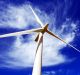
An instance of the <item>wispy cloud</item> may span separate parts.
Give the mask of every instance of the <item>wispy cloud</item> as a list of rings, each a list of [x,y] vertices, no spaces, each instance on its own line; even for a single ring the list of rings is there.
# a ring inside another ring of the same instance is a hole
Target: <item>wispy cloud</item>
[[[17,36],[15,41],[10,51],[5,54],[8,56],[4,59],[6,59],[8,60],[1,59],[6,63],[1,63],[1,65],[4,65],[6,67],[18,68],[19,67],[31,67],[33,64],[36,48],[36,44],[34,40],[35,39],[35,35],[32,35],[28,38],[29,37],[25,37],[30,41],[25,43],[21,42],[25,39],[21,36]],[[2,16],[0,18],[0,25],[1,29],[3,27],[10,27],[14,28],[23,29],[28,28],[30,26],[37,27],[39,26],[36,21],[34,16],[28,5],[29,4],[25,4],[21,6],[15,6],[9,5],[7,10],[5,11],[3,11],[4,13],[2,14],[2,12],[1,10],[0,13]],[[59,50],[65,47],[66,45],[60,41],[55,38],[54,38],[46,33],[44,36],[44,44],[43,59],[43,66],[55,65],[58,64],[63,63],[67,61],[66,56],[63,56],[63,55],[59,53]],[[36,7],[34,8],[36,12],[39,16],[41,20],[42,20],[45,25],[46,21],[48,23],[50,23],[50,28],[53,24],[54,26],[54,28],[52,28],[52,31],[62,38],[69,43],[69,42],[73,41],[74,37],[75,37],[75,33],[72,31],[75,30],[76,26],[77,25],[72,22],[68,25],[67,21],[66,21],[62,24],[60,29],[56,29],[54,24],[55,18],[55,17],[51,15],[55,13],[52,13],[48,15],[46,12],[40,10],[40,9]],[[2,56],[1,56],[1,58],[4,57]],[[68,32],[68,33],[65,32],[69,31]],[[51,19],[53,18],[54,20]]]
[[[48,71],[50,72],[46,71],[48,72],[43,72],[43,74],[41,75],[56,75],[56,72],[54,71]]]

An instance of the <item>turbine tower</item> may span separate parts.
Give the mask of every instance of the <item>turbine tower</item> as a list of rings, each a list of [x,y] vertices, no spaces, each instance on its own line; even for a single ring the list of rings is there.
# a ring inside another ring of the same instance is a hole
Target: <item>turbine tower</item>
[[[41,28],[34,29],[28,30],[17,32],[11,33],[0,35],[0,38],[2,38],[14,36],[18,36],[26,34],[29,34],[33,32],[35,33],[39,33],[38,34],[35,40],[37,43],[37,47],[36,51],[34,64],[33,68],[32,75],[43,75],[41,74],[42,60],[43,46],[43,36],[46,31],[47,33],[61,41],[71,47],[75,50],[79,52],[80,52],[80,50],[79,50],[70,44],[69,44],[64,40],[59,37],[55,34],[51,32],[48,28],[48,24],[44,25],[43,24],[37,15],[34,11],[32,7],[29,5],[30,8],[35,17],[37,22],[40,24]]]

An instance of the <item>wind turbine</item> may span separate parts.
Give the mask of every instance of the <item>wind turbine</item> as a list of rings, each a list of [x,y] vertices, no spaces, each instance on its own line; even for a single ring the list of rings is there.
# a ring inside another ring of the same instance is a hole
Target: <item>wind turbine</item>
[[[32,75],[42,75],[41,72],[42,63],[42,59],[43,47],[43,36],[45,32],[46,32],[56,38],[68,45],[73,48],[77,51],[80,52],[79,50],[70,44],[69,44],[65,41],[59,37],[55,34],[54,34],[48,29],[48,25],[50,24],[46,24],[45,27],[42,22],[33,9],[30,5],[29,6],[33,13],[36,19],[36,20],[40,25],[43,29],[43,31],[38,34],[35,40],[37,43],[38,41],[38,46],[37,47],[35,59],[33,69]]]
[[[59,40],[63,42],[71,47],[75,50],[79,52],[80,52],[79,50],[70,44],[69,44],[65,41],[59,37],[55,34],[51,32],[48,28],[48,24],[45,25],[45,27],[39,18],[30,5],[29,6],[33,13],[35,17],[37,22],[41,25],[41,28],[34,29],[28,30],[17,32],[11,33],[0,35],[0,38],[10,37],[13,36],[17,36],[27,34],[29,34],[33,32],[39,33],[38,34],[35,40],[37,42],[37,46],[35,58],[33,69],[32,75],[41,75],[42,59],[42,55],[43,47],[43,36],[45,32],[46,32]]]

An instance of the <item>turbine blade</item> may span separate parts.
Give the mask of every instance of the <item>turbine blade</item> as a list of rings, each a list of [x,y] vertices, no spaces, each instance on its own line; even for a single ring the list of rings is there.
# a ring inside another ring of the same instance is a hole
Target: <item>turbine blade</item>
[[[70,44],[68,44],[68,45],[77,51],[80,52],[80,50],[76,48]]]
[[[39,33],[38,33],[35,39],[36,43],[38,41],[39,37]]]
[[[29,34],[33,32],[40,32],[44,29],[40,28],[35,29],[28,30],[17,32],[11,33],[0,35],[0,38],[9,37],[13,36],[17,36],[27,34]]]
[[[70,44],[69,44],[65,41],[56,35],[51,32],[52,31],[47,30],[46,32],[51,35],[60,40],[66,44],[74,49],[79,52],[80,52],[80,50],[79,50]]]
[[[52,31],[47,30],[46,32],[51,35],[58,39],[67,44],[67,42],[66,42],[62,39],[56,35],[51,32]]]
[[[38,42],[36,43],[38,43],[36,51],[37,54],[37,51],[40,45],[43,40],[43,35],[44,34],[40,33],[38,38]]]
[[[40,19],[31,6],[30,4],[29,6],[33,13],[35,17],[37,22],[41,25],[42,28],[43,26],[43,24]]]

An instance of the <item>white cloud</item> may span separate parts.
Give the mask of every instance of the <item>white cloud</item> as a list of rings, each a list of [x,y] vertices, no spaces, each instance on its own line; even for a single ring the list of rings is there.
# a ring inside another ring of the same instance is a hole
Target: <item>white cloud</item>
[[[37,23],[35,18],[28,4],[20,6],[19,7],[10,5],[9,5],[7,9],[4,8],[6,11],[1,12],[0,10],[0,14],[2,14],[2,16],[0,18],[0,27],[5,27],[10,26],[8,27],[18,28],[23,29],[21,28],[26,28],[31,25],[35,27],[38,27],[39,24]],[[45,25],[46,21],[48,24],[49,20],[49,16],[48,18],[47,15],[43,12],[44,15],[42,15],[42,13],[39,9],[35,8],[35,11],[39,13],[38,15],[39,15],[42,20],[42,22],[43,20]],[[47,19],[44,18],[45,16],[46,18]],[[4,13],[3,14],[3,12],[4,12]],[[44,16],[44,17],[43,18],[43,16]]]
[[[33,25],[36,24],[34,17],[33,18],[32,13],[28,5],[20,7],[10,6],[9,7],[6,12],[7,13],[4,13],[2,17],[0,19],[0,26],[2,27],[6,27],[7,26],[17,28],[21,28],[21,29],[26,27],[33,23]],[[2,14],[1,12],[0,14]],[[3,21],[3,19],[4,19],[4,20]]]
[[[7,53],[7,56],[13,59],[9,59],[5,61],[8,64],[6,65],[5,63],[5,68],[6,66],[9,67],[29,67],[33,65],[34,58],[36,49],[36,44],[34,40],[35,36],[36,35],[31,35],[30,39],[31,41],[24,43],[22,41],[24,38],[21,36],[15,37],[17,38],[14,43],[11,51]],[[5,16],[1,17],[6,19],[6,21],[3,21],[1,18],[0,23],[0,27],[8,27],[8,26],[10,27],[22,29],[29,26],[30,25],[37,27],[38,27],[38,25],[35,20],[34,16],[27,4],[26,5],[20,6],[19,7],[13,6],[9,6],[9,8],[7,10],[7,14],[2,14]],[[59,64],[67,61],[66,58],[66,57],[59,53],[59,50],[65,47],[66,45],[60,41],[47,34],[45,34],[44,37],[44,44],[43,59],[43,66],[46,66]],[[51,31],[56,31],[53,33],[55,33],[61,37],[66,41],[69,43],[69,42],[73,41],[73,40],[75,36],[75,35],[72,31],[68,33],[64,34],[66,33],[63,33],[66,28],[70,28],[66,25],[62,25],[61,29],[58,29],[57,31],[54,26],[54,28],[52,28],[56,30],[54,30]],[[35,8],[35,10],[40,17],[42,21],[50,23],[50,25],[55,23],[54,22],[54,21],[51,20],[52,16],[49,15],[49,16],[44,12],[39,10],[38,8]],[[75,30],[76,26],[74,23],[72,23],[71,22],[72,28],[70,29],[71,31],[74,27]],[[56,18],[54,17],[53,17],[54,19]],[[74,24],[74,26],[72,25],[73,24]]]
[[[56,72],[54,71],[46,71],[48,72],[43,72],[43,74],[41,75],[56,75]]]

